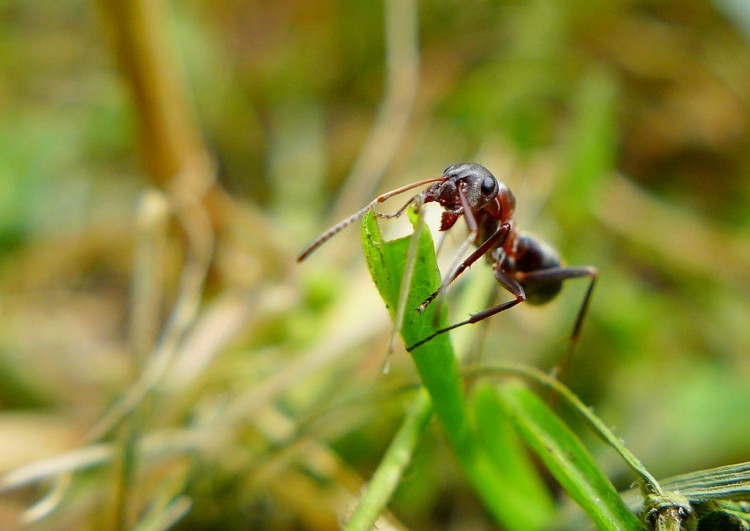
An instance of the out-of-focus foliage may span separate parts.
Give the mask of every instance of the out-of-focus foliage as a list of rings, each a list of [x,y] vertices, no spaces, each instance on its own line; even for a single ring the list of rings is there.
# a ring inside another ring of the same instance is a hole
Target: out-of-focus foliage
[[[329,529],[343,522],[401,422],[405,400],[417,377],[410,358],[398,349],[386,377],[379,372],[389,335],[388,315],[368,277],[356,230],[347,229],[299,266],[294,253],[332,223],[365,205],[376,193],[439,174],[447,165],[468,159],[487,166],[516,193],[518,224],[554,244],[570,264],[596,265],[600,278],[572,367],[563,377],[657,477],[747,460],[750,444],[745,418],[750,407],[750,8],[741,0],[422,1],[418,5],[418,39],[410,41],[408,2],[256,1],[169,2],[162,18],[155,19],[208,151],[216,163],[221,198],[201,211],[181,210],[147,164],[150,147],[140,137],[146,118],[117,53],[117,24],[108,14],[112,2],[34,2],[7,0],[0,4],[0,328],[0,472],[0,528],[43,514],[39,529],[128,528],[140,520],[160,529],[179,516],[181,529]],[[490,526],[491,519],[462,475],[438,423],[430,424],[381,524],[419,529]],[[547,307],[520,307],[453,334],[457,349],[486,361],[513,360],[551,369],[563,353],[586,283],[575,280]],[[447,303],[452,321],[490,305],[495,288],[489,267],[479,262],[452,291]],[[583,429],[577,430],[614,483],[626,489],[633,478],[613,454]],[[465,236],[462,222],[451,232],[441,259]],[[417,64],[409,63],[408,46],[418,49]],[[396,198],[381,208],[391,212],[403,204]],[[386,234],[399,222],[382,221]]]

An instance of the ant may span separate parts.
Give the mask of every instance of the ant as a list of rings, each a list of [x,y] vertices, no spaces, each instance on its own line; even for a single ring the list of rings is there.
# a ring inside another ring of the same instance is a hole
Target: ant
[[[360,210],[332,227],[303,249],[296,261],[301,262],[319,247],[347,226],[362,218],[379,204],[401,193],[429,184],[425,190],[413,196],[392,215],[375,211],[376,216],[387,219],[399,217],[411,204],[418,209],[425,203],[436,202],[443,208],[440,231],[448,231],[463,215],[469,229],[469,235],[457,255],[457,260],[439,288],[420,304],[416,311],[422,312],[461,274],[483,256],[488,256],[496,281],[515,298],[472,315],[467,319],[438,330],[414,344],[407,346],[407,352],[417,348],[439,335],[462,326],[479,322],[524,302],[535,305],[547,303],[559,293],[565,280],[576,278],[589,278],[590,282],[577,316],[570,339],[570,349],[565,361],[569,359],[573,345],[577,342],[598,274],[595,267],[567,267],[553,247],[530,235],[517,232],[514,226],[513,219],[516,202],[513,194],[506,184],[499,180],[486,168],[476,163],[459,163],[446,168],[441,177],[417,181],[380,195]],[[472,243],[477,248],[463,261],[457,262]]]

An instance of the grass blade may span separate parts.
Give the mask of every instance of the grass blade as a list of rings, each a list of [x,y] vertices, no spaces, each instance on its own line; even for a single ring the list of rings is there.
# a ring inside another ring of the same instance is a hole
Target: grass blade
[[[571,497],[585,510],[600,529],[627,530],[639,530],[643,528],[641,523],[628,509],[609,480],[603,473],[577,437],[538,396],[518,381],[509,381],[500,387],[499,396],[513,422],[524,440],[544,462],[548,469]]]
[[[429,396],[424,390],[420,390],[410,406],[406,416],[379,465],[363,492],[355,509],[345,527],[346,531],[365,531],[376,528],[376,522],[378,517],[384,510],[411,459],[415,448],[432,414],[431,402]]]
[[[506,500],[506,503],[521,512],[538,517],[538,525],[543,526],[552,516],[555,510],[555,503],[550,492],[531,460],[529,453],[522,443],[511,421],[498,397],[495,387],[488,383],[481,383],[474,389],[471,404],[480,445],[506,481],[514,486],[513,498]]]
[[[521,511],[507,502],[516,494],[516,487],[506,480],[481,448],[471,426],[460,373],[448,334],[444,334],[415,349],[411,353],[423,384],[431,397],[434,410],[443,425],[447,437],[467,477],[493,517],[506,528],[512,530],[532,530],[541,528],[539,515],[533,512]],[[440,276],[435,257],[434,247],[429,231],[425,230],[419,236],[413,279],[401,335],[406,344],[412,344],[447,325],[447,317],[444,305],[431,304],[423,314],[409,310],[416,307],[440,286]],[[374,214],[370,213],[361,221],[365,256],[374,281],[393,319],[395,315],[401,281],[411,237],[383,242]]]

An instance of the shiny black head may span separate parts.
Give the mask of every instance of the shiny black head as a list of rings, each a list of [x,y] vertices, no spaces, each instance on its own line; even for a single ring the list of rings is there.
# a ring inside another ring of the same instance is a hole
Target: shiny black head
[[[493,174],[487,168],[475,163],[460,163],[449,166],[445,169],[442,175],[446,178],[446,183],[451,183],[456,187],[461,186],[464,194],[471,209],[475,211],[484,207],[497,197],[500,187],[499,183]]]

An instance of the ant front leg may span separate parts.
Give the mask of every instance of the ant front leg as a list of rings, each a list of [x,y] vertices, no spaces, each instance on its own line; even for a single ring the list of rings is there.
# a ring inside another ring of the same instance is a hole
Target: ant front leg
[[[510,223],[504,223],[468,257],[456,267],[452,274],[446,278],[440,288],[434,292],[426,299],[420,305],[417,309],[421,314],[437,297],[444,290],[444,286],[450,285],[454,280],[479,259],[494,248],[503,246],[510,232],[511,228]]]
[[[439,330],[429,336],[410,346],[407,346],[407,351],[411,351],[416,348],[428,342],[437,336],[465,325],[477,323],[513,307],[525,301],[526,297],[524,290],[519,281],[507,274],[498,267],[494,267],[494,271],[495,277],[502,287],[516,297],[512,300],[503,302],[495,306],[471,315],[468,319]]]
[[[460,205],[469,230],[469,234],[458,250],[445,278],[442,283],[439,289],[440,294],[444,293],[450,283],[458,276],[457,271],[462,263],[461,258],[470,246],[476,240],[479,228],[473,211],[462,188],[459,186],[457,190]]]

